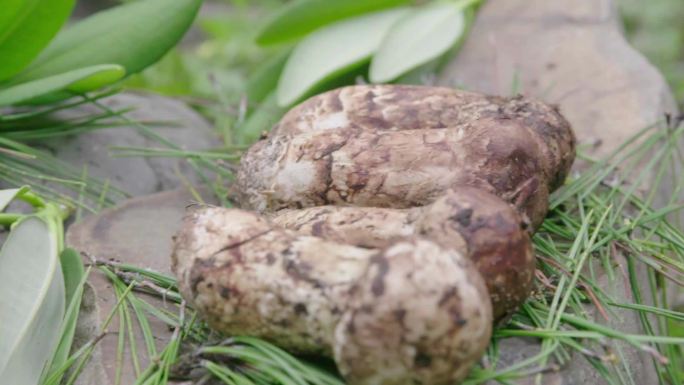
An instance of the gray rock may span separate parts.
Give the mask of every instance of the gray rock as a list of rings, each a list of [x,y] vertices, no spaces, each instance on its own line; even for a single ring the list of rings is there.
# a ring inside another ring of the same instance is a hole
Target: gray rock
[[[439,83],[488,93],[506,95],[518,92],[560,105],[562,111],[576,130],[581,145],[593,145],[600,142],[593,153],[598,156],[607,154],[638,131],[663,119],[665,113],[674,113],[676,109],[671,93],[661,74],[640,54],[629,45],[622,34],[614,3],[610,0],[508,0],[504,1],[488,1],[481,9],[469,37],[455,59],[448,65],[439,78]]]
[[[115,146],[128,147],[148,147],[165,148],[160,142],[146,137],[136,126],[124,125],[111,128],[101,129],[81,134],[41,141],[37,145],[48,150],[58,158],[72,164],[78,169],[87,164],[89,175],[104,180],[110,180],[112,185],[133,196],[149,194],[160,191],[178,188],[182,185],[179,175],[182,175],[192,183],[199,182],[198,176],[186,161],[176,158],[112,157],[110,148]],[[160,96],[123,93],[105,99],[101,102],[111,109],[118,110],[130,107],[135,109],[125,115],[132,120],[146,123],[157,134],[186,150],[200,150],[220,146],[220,141],[208,123],[198,114],[180,101]],[[85,106],[60,113],[57,118],[66,119],[97,111],[96,107]]]
[[[614,4],[609,0],[508,0],[487,2],[481,9],[470,35],[458,55],[445,69],[439,79],[439,84],[460,87],[481,92],[507,95],[519,92],[558,105],[575,129],[580,146],[588,147],[592,155],[599,157],[607,155],[643,128],[663,121],[666,113],[675,114],[676,107],[668,87],[659,72],[625,41]],[[606,383],[586,359],[577,355],[559,370],[545,373],[540,383],[558,385],[581,385]],[[624,355],[624,367],[630,370],[637,384],[654,384],[658,382],[650,356],[631,347],[617,343]],[[500,348],[500,369],[539,353],[540,346],[534,339],[505,339]],[[622,332],[641,333],[638,317],[633,312],[619,311],[606,322],[599,317],[595,308],[586,306],[596,320]],[[621,282],[611,282],[597,263],[594,268],[602,289],[629,304],[634,301]],[[537,375],[517,380],[518,384],[535,384]],[[640,271],[642,287],[648,287],[645,272]],[[663,186],[662,191],[670,191],[668,186]]]
[[[195,201],[187,190],[175,190],[132,199],[114,208],[105,210],[97,215],[91,216],[69,228],[66,238],[67,245],[102,261],[113,259],[170,275],[171,236],[179,229],[186,207]],[[89,342],[102,332],[101,326],[118,301],[108,278],[100,271],[93,269],[89,278],[87,288],[81,308],[75,341],[76,348]],[[116,376],[118,333],[120,328],[116,315],[108,329],[109,333],[97,345],[92,357],[77,381],[78,385],[113,384]],[[173,332],[161,321],[150,315],[149,322],[159,351],[165,346]],[[136,378],[130,357],[130,346],[127,342],[121,373],[121,384],[133,384]],[[151,359],[144,354],[145,341],[133,314],[132,314],[136,344],[141,367],[146,368]],[[135,293],[141,298],[158,308],[166,308],[170,311],[176,313],[175,305],[153,296]],[[212,204],[212,199],[205,194],[205,200]]]

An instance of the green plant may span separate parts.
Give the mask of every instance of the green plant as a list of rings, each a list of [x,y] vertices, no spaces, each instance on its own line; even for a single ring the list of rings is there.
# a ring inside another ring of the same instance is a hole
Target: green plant
[[[136,73],[158,60],[162,55],[176,44],[190,25],[202,0],[147,0],[130,3],[104,11],[85,19],[66,29],[52,39],[69,16],[74,0],[10,1],[6,15],[13,15],[4,20],[0,19],[0,52],[2,56],[12,58],[0,67],[0,106],[52,102],[57,101],[113,84],[128,74]],[[33,34],[34,26],[40,26],[41,34]]]
[[[421,76],[438,71],[441,58],[452,50],[464,37],[480,0],[433,1],[417,6],[407,6],[408,1],[370,1],[364,2],[337,0],[333,1],[299,0],[289,4],[264,25],[255,40],[263,46],[295,43],[287,58],[275,57],[264,65],[269,71],[254,71],[245,91],[248,102],[259,105],[235,126],[236,143],[248,143],[254,140],[289,107],[307,96],[342,85],[353,83],[359,77],[374,83],[396,82],[401,83],[421,82]],[[323,15],[318,18],[312,15]]]
[[[228,13],[199,17],[198,25],[208,39],[194,48],[178,49],[159,64],[128,81],[126,85],[182,96],[212,119],[223,136],[226,145],[242,145],[252,143],[271,127],[291,105],[309,95],[358,81],[408,83],[429,82],[429,78],[440,69],[443,59],[456,51],[466,34],[481,0],[438,0],[426,1],[392,0],[296,0],[282,4],[274,1],[260,0],[244,5],[235,5]],[[260,27],[255,31],[253,26],[259,23]]]
[[[46,196],[93,208],[82,202],[74,202],[58,189],[45,185],[45,182],[56,182],[66,190],[82,194],[91,202],[109,203],[125,195],[108,184],[89,178],[87,174],[53,158],[49,154],[27,145],[27,141],[71,134],[97,128],[109,119],[107,126],[116,126],[110,119],[120,115],[124,110],[85,114],[71,120],[59,122],[50,119],[54,113],[94,102],[117,91],[120,80],[145,68],[158,60],[177,43],[191,24],[201,4],[201,0],[140,0],[106,10],[80,21],[58,33],[73,8],[74,0],[13,0],[3,5],[3,12],[0,18],[0,57],[9,58],[0,62],[0,180],[11,186],[29,184]],[[113,87],[95,95],[85,96],[88,92],[99,90],[107,86]]]
[[[393,81],[412,70],[428,63],[446,53],[464,35],[466,12],[479,1],[453,1],[449,2],[435,2],[417,7],[397,7],[385,11],[369,13],[334,23],[315,30],[298,43],[285,66],[278,82],[276,91],[278,106],[287,107],[309,95],[311,91],[340,75],[355,69],[370,60],[369,80],[374,83]],[[285,13],[282,17],[294,18],[293,14]],[[277,24],[281,19],[276,19],[272,23]],[[311,8],[315,2],[309,1]],[[299,3],[295,3],[290,7],[296,7]],[[269,31],[269,24],[264,31]]]
[[[64,248],[62,222],[68,214],[68,210],[58,204],[47,202],[24,187],[19,189],[0,190],[0,224],[10,227],[10,232],[0,251],[0,304],[0,359],[0,374],[5,382],[16,384],[38,384],[41,377],[45,378],[66,361],[70,351],[81,301],[82,285],[85,275],[79,254]],[[15,199],[28,203],[35,211],[30,214],[1,213],[8,204]]]

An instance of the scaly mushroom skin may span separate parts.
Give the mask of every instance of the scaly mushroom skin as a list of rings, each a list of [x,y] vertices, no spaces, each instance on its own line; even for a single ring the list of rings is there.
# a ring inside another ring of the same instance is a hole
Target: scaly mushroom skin
[[[431,385],[460,383],[485,350],[491,333],[491,310],[488,297],[481,278],[466,259],[452,251],[446,252],[435,243],[413,238],[397,242],[372,257],[363,278],[354,286],[347,308],[335,332],[334,352],[338,368],[350,384],[377,385],[399,385],[418,384]]]
[[[486,118],[509,119],[521,122],[543,142],[544,157],[548,159],[551,172],[548,183],[552,191],[562,185],[575,158],[575,141],[574,134],[569,124],[556,108],[540,101],[520,96],[505,98],[443,87],[433,87],[413,85],[356,85],[335,89],[310,98],[288,111],[272,131],[272,135],[295,135],[303,133],[351,127],[375,131],[455,128]]]
[[[237,198],[243,207],[263,212],[275,211],[286,208],[297,208],[326,205],[341,205],[404,208],[427,205],[451,188],[466,185],[477,187],[501,197],[519,208],[537,227],[547,212],[549,191],[546,182],[541,149],[520,123],[510,120],[483,119],[468,125],[447,129],[422,129],[403,131],[368,131],[352,128],[306,133],[294,136],[274,136],[268,140],[256,144],[243,156],[237,180]]]
[[[333,355],[342,373],[351,383],[364,385],[417,384],[446,385],[462,379],[487,346],[491,333],[491,306],[483,280],[469,261],[456,251],[445,249],[426,239],[409,237],[385,248],[370,249],[341,244],[278,228],[259,215],[241,210],[208,207],[199,209],[186,217],[183,227],[175,239],[172,259],[182,295],[217,330],[232,334],[245,334],[264,338],[293,351]]]
[[[244,207],[265,211],[330,204],[403,208],[430,203],[446,189],[463,184],[480,187],[512,203],[531,220],[534,229],[540,224],[547,210],[548,194],[564,182],[574,159],[575,137],[569,125],[556,109],[538,101],[522,98],[502,98],[436,87],[385,85],[344,87],[313,97],[289,111],[276,126],[269,138],[254,145],[242,159],[242,167],[238,174],[237,199]]]
[[[511,314],[526,300],[531,290],[534,276],[535,260],[529,236],[522,225],[520,215],[500,198],[475,188],[464,186],[449,191],[430,205],[408,209],[393,209],[366,207],[319,206],[297,210],[283,210],[273,214],[271,221],[278,226],[296,231],[298,234],[311,235],[340,243],[373,248],[385,247],[407,236],[417,235],[433,240],[445,248],[456,250],[470,259],[483,276],[491,297],[495,323]]]
[[[300,209],[285,209],[267,215],[274,224],[280,227],[295,231],[302,235],[311,235],[335,242],[353,245],[366,248],[381,248],[401,238],[417,234],[415,223],[423,212],[425,208],[393,209],[370,207],[336,206],[316,206]],[[465,245],[465,240],[459,238],[460,242],[453,238],[453,243],[458,243],[461,250]]]

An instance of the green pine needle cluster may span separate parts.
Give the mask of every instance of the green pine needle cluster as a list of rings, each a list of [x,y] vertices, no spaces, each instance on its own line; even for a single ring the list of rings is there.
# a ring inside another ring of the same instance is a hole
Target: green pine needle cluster
[[[95,212],[129,196],[109,183],[88,176],[87,168],[79,169],[56,158],[46,151],[32,144],[36,141],[76,134],[96,129],[117,126],[111,119],[126,113],[127,109],[123,110],[87,113],[83,113],[66,120],[55,119],[61,111],[73,110],[115,93],[111,90],[85,98],[77,98],[65,103],[38,108],[17,109],[0,114],[0,185],[12,187],[31,186],[32,190],[49,200],[65,204],[71,207],[84,209],[90,212]],[[78,195],[81,199],[76,200],[71,197]]]

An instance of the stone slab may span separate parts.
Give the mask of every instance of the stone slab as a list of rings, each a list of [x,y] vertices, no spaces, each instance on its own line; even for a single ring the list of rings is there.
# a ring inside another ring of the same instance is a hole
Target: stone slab
[[[180,174],[193,184],[199,182],[199,178],[187,162],[178,158],[112,157],[111,147],[142,147],[165,148],[159,142],[144,135],[135,126],[125,124],[116,127],[96,130],[80,134],[40,141],[36,145],[47,150],[58,158],[71,164],[77,169],[87,166],[89,175],[104,180],[109,180],[112,185],[133,196],[137,196],[182,187]],[[146,123],[157,134],[186,150],[202,150],[220,146],[221,142],[210,125],[196,112],[180,101],[160,96],[129,93],[122,93],[104,99],[100,102],[114,110],[129,108],[135,109],[125,115],[132,120]],[[96,107],[88,105],[59,113],[56,118],[66,119],[98,112]]]
[[[175,190],[131,199],[114,208],[108,209],[95,216],[88,217],[67,229],[66,245],[104,261],[111,259],[164,273],[170,274],[171,237],[179,228],[187,206],[196,202],[188,190]],[[106,276],[94,268],[88,281],[88,288],[81,309],[76,344],[81,345],[91,340],[101,332],[100,327],[117,302],[115,292]],[[78,385],[115,384],[118,335],[120,325],[116,316],[108,333],[97,346],[91,360],[78,380]],[[158,348],[162,348],[171,336],[171,330],[162,322],[153,317],[148,317]],[[128,343],[121,373],[121,384],[134,384],[135,378]],[[143,353],[145,344],[142,334],[133,315],[134,331],[139,351]],[[174,307],[158,298],[143,294],[136,294],[158,307]],[[141,367],[145,368],[149,362],[149,357],[139,353]],[[208,193],[204,193],[205,202],[214,203]]]
[[[559,105],[577,133],[580,145],[595,146],[595,156],[606,155],[641,129],[663,120],[665,113],[676,114],[676,106],[670,91],[661,74],[639,53],[628,44],[623,35],[619,17],[614,2],[610,0],[507,0],[503,1],[489,1],[481,8],[471,32],[461,50],[440,76],[437,83],[493,94],[507,95],[517,92]]]

